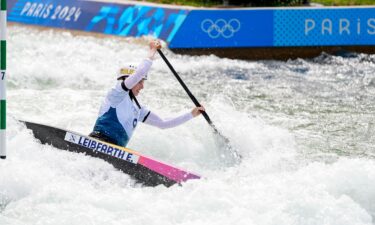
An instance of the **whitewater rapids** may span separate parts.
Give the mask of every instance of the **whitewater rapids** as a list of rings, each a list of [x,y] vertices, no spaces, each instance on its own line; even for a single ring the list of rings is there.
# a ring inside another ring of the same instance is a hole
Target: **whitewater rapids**
[[[311,60],[267,61],[247,61],[223,59],[212,56],[182,56],[163,49],[170,61],[199,101],[203,103],[217,128],[226,136],[243,157],[241,164],[231,165],[222,157],[226,150],[218,145],[210,128],[202,116],[171,130],[161,130],[145,125],[139,125],[128,147],[163,161],[202,175],[204,178],[168,188],[161,186],[153,188],[140,186],[133,179],[102,160],[75,153],[57,150],[50,146],[40,144],[18,120],[37,122],[86,134],[90,132],[96,119],[100,104],[109,88],[114,84],[117,68],[128,62],[138,62],[147,55],[147,40],[108,38],[76,35],[60,31],[43,31],[20,26],[10,26],[8,36],[7,113],[7,159],[0,161],[0,225],[34,224],[51,225],[67,224],[72,225],[110,224],[153,225],[163,224],[198,225],[274,225],[286,224],[307,225],[366,225],[375,224],[375,129],[374,125],[375,99],[375,56],[360,54],[337,56],[323,55]],[[172,116],[190,110],[194,106],[159,56],[155,61],[139,100],[150,109],[165,117]]]

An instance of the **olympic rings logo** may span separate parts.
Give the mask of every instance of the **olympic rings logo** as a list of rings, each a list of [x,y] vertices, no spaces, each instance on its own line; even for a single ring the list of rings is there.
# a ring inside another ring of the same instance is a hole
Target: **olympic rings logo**
[[[229,38],[233,37],[235,33],[239,31],[241,27],[241,22],[237,19],[230,19],[227,23],[227,21],[223,19],[219,19],[214,22],[210,19],[206,19],[202,21],[201,26],[202,31],[206,33],[213,39],[215,39],[221,36],[224,38]]]

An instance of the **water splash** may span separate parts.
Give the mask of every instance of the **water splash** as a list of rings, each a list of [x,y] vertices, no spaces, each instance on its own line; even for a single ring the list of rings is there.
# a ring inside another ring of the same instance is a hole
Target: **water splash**
[[[98,104],[112,85],[116,69],[127,61],[142,58],[147,55],[146,45],[133,40],[76,36],[65,32],[36,30],[18,26],[10,26],[9,45],[13,56],[9,59],[8,96],[8,160],[0,162],[0,224],[216,224],[373,224],[375,216],[373,185],[375,181],[373,151],[375,132],[373,124],[375,67],[373,55],[358,54],[352,57],[331,56],[324,54],[312,60],[268,61],[248,61],[221,59],[214,56],[193,57],[177,55],[165,50],[168,58],[200,102],[205,106],[217,129],[227,137],[243,157],[242,163],[232,166],[221,155],[228,153],[216,140],[211,128],[202,117],[171,130],[162,130],[144,125],[138,127],[129,146],[143,153],[203,175],[203,179],[168,188],[161,186],[154,188],[141,187],[131,178],[99,159],[57,150],[50,146],[42,145],[17,120],[30,120],[68,129],[86,134],[90,132],[98,112]],[[157,58],[139,101],[165,118],[191,110],[192,104],[162,61]]]

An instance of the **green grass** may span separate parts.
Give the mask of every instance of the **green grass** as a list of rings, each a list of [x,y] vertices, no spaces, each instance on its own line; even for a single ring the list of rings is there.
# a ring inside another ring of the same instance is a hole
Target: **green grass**
[[[375,5],[375,0],[316,0],[311,2],[317,3],[324,4],[322,5],[329,6],[340,6],[357,5]]]
[[[199,7],[223,7],[222,3],[224,2],[221,0],[142,0],[144,1],[156,3],[166,4],[179,5],[183,5]],[[362,5],[375,5],[375,0],[311,0],[311,2],[316,3],[318,3],[327,6],[341,6]]]
[[[163,4],[182,5],[192,6],[199,7],[209,7],[218,6],[218,7],[222,5],[222,1],[217,1],[199,0],[145,0],[148,2],[159,3]]]

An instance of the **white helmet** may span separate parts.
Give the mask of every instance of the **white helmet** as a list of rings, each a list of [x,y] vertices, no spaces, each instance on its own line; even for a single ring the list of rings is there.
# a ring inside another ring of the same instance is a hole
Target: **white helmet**
[[[126,66],[119,69],[117,76],[117,80],[128,77],[133,74],[134,74],[137,68],[138,67],[133,64],[130,64]]]

